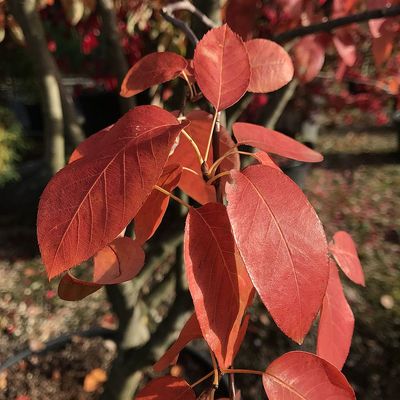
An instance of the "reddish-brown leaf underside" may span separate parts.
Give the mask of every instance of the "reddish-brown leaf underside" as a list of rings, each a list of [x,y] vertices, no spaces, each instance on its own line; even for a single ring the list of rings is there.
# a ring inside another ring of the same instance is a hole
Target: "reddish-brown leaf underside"
[[[195,400],[196,398],[195,394],[188,383],[181,378],[170,376],[165,376],[163,377],[157,378],[151,381],[136,395],[135,400]]]
[[[100,289],[104,285],[90,282],[79,279],[75,277],[68,271],[61,279],[58,286],[58,296],[62,299],[68,301],[79,301]]]
[[[253,124],[238,122],[233,124],[233,132],[239,144],[249,145],[269,153],[276,154],[288,158],[306,162],[319,162],[323,160],[323,156],[319,153],[313,150],[288,136],[268,128]]]
[[[93,280],[89,281],[82,280],[77,278],[69,271],[61,278],[58,288],[58,294],[63,300],[74,301],[81,300],[99,289],[106,284],[118,284],[130,280],[135,277],[142,267],[144,263],[144,252],[138,243],[127,237],[118,237],[111,243],[97,253],[94,257]]]
[[[135,238],[139,243],[143,243],[151,238],[159,226],[167,209],[169,202],[169,197],[156,189],[153,190],[137,214],[134,221]],[[163,173],[156,184],[171,193],[177,186],[181,177],[182,169],[180,165],[176,164],[172,164],[165,167]]]
[[[187,66],[187,62],[185,58],[175,53],[169,52],[157,52],[146,55],[142,58],[129,70],[122,83],[120,95],[124,97],[131,97],[149,88],[154,85],[160,84],[176,78]]]
[[[283,332],[297,342],[301,343],[321,305],[326,288],[329,274],[326,239],[322,226],[314,210],[300,189],[284,174],[277,169],[262,165],[255,165],[247,168],[242,172],[231,171],[232,184],[227,184],[228,213],[235,239],[248,272],[259,295],[275,321]]]
[[[365,279],[363,270],[360,261],[358,257],[356,246],[351,236],[347,232],[343,231],[337,231],[333,237],[333,241],[329,245],[329,251],[334,257],[339,266],[349,279],[355,283],[360,285],[365,286]]]
[[[294,72],[293,64],[290,57],[283,47],[274,42],[264,39],[254,39],[245,43],[249,58],[251,69],[251,77],[248,92],[265,93],[274,91],[285,85],[292,80]]]
[[[349,352],[354,328],[354,317],[351,309],[345,297],[337,268],[334,262],[330,260],[330,272],[327,289],[324,298],[320,314],[320,318],[318,327],[317,348],[317,355],[334,365],[341,371]]]
[[[202,337],[202,333],[195,313],[193,313],[186,323],[181,332],[179,336],[175,342],[157,362],[153,365],[153,369],[157,372],[160,372],[166,368],[175,361],[180,352],[187,344],[193,340],[198,339]]]
[[[194,60],[195,78],[203,94],[217,110],[224,110],[238,101],[246,93],[250,80],[250,65],[248,55],[242,39],[231,30],[228,25],[224,24],[223,26],[210,30],[197,45],[195,51]]]
[[[139,273],[144,264],[145,254],[139,243],[128,237],[119,237],[94,255],[94,270],[93,279],[94,283],[103,284],[118,284],[132,279]]]
[[[343,374],[335,367],[326,361],[313,354],[299,351],[293,351],[285,354],[272,362],[266,370],[263,376],[263,382],[264,388],[270,400],[320,400],[324,399],[347,400],[355,400],[355,395],[353,390]]]
[[[218,203],[209,203],[199,208],[190,210],[187,219],[184,240],[184,253],[189,289],[192,296],[197,317],[203,336],[214,353],[221,367],[226,368],[232,364],[235,346],[245,310],[249,302],[253,287],[236,248],[225,206]]]
[[[182,128],[186,126],[187,122],[179,123],[173,115],[155,106],[140,106],[128,112],[109,130],[103,143],[101,152],[81,158],[68,165],[55,175],[44,190],[39,204],[37,233],[41,253],[49,278],[53,277],[89,258],[110,243],[134,217],[150,193],[154,185],[158,180],[173,143]]]

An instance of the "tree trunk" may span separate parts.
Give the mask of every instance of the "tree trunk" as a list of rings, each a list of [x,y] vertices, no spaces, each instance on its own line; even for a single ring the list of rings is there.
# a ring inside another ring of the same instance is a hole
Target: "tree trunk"
[[[109,65],[118,80],[119,88],[129,68],[129,67],[121,45],[120,35],[118,29],[117,19],[114,7],[114,0],[98,0],[97,3],[98,11],[102,20],[102,30],[103,34],[106,39],[108,58],[111,61]],[[122,113],[125,113],[135,105],[133,98],[126,98],[120,97],[120,106]]]
[[[44,30],[38,13],[36,9],[36,0],[9,0],[7,3],[14,17],[21,27],[23,31],[27,45],[34,63],[41,91],[42,110],[45,129],[45,161],[52,175],[65,165],[65,155],[63,125],[63,117],[61,97],[57,79],[57,68],[48,50]]]

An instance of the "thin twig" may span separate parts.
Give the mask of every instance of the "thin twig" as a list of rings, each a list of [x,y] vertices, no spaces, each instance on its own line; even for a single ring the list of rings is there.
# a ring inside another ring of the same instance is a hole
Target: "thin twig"
[[[173,14],[176,11],[188,11],[199,18],[201,22],[205,24],[208,28],[213,28],[216,26],[212,20],[210,19],[193,5],[193,4],[188,1],[178,1],[180,2],[173,3],[166,6],[161,9],[160,12],[163,17],[174,26],[179,29],[183,32],[195,48],[199,40],[191,28],[183,21],[175,17]]]
[[[343,26],[349,25],[355,23],[365,22],[370,20],[384,18],[392,17],[400,15],[400,5],[371,10],[330,20],[320,23],[302,27],[287,31],[273,37],[272,40],[281,43],[289,41],[293,39],[320,32],[328,32]]]
[[[187,203],[178,197],[174,195],[168,191],[157,185],[154,185],[154,189],[155,189],[168,196],[182,205],[189,209],[192,207]]]

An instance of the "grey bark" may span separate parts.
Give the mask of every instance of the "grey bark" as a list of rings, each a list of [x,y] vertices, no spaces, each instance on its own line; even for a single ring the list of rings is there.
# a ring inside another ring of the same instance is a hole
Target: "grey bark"
[[[117,78],[120,86],[129,68],[128,64],[121,45],[120,34],[118,30],[117,18],[115,13],[114,2],[113,0],[98,0],[97,3],[98,11],[102,20],[102,30],[103,34],[106,39],[107,50],[110,67]],[[122,113],[125,113],[135,105],[133,98],[126,98],[120,97],[120,105]]]
[[[63,125],[63,117],[61,96],[58,84],[57,68],[53,59],[48,50],[44,30],[38,13],[36,9],[36,0],[9,0],[7,3],[10,10],[16,20],[22,28],[27,46],[33,60],[41,92],[42,111],[43,115],[45,130],[44,134],[45,138],[45,160],[50,172],[53,174],[65,165],[65,151]]]

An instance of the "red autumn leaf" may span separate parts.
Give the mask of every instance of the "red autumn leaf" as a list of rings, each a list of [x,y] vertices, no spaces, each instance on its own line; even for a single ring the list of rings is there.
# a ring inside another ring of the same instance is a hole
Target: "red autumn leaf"
[[[157,362],[153,366],[154,371],[160,372],[166,368],[172,363],[173,363],[183,348],[191,341],[202,337],[202,333],[197,319],[196,314],[192,314],[192,315],[186,323],[181,332],[179,336],[175,342]]]
[[[151,381],[136,395],[135,400],[195,400],[196,398],[195,394],[188,383],[181,378],[170,376],[164,376]]]
[[[214,353],[221,368],[227,368],[232,364],[235,344],[240,329],[242,318],[252,293],[252,285],[236,248],[225,206],[218,203],[209,203],[202,207],[197,209],[192,208],[189,212],[186,224],[184,242],[184,253],[189,289],[192,296],[197,317],[203,336]]]
[[[234,344],[233,353],[233,359],[234,359],[239,350],[242,343],[246,334],[250,319],[250,315],[248,313],[243,319],[241,326],[240,326],[236,340]],[[250,300],[249,305],[250,306],[254,298],[253,294],[254,294],[254,289],[252,294],[251,292],[249,299]]]
[[[169,197],[158,190],[154,189],[141,208],[136,216],[134,221],[135,239],[142,244],[151,238],[159,226],[167,209],[169,202]],[[172,164],[165,167],[163,173],[156,184],[170,192],[174,190],[178,184],[182,173],[182,168],[177,164]]]
[[[263,93],[271,92],[276,90],[287,84],[293,78],[294,70],[293,64],[288,54],[283,47],[274,42],[264,39],[256,39],[246,42],[245,44],[249,57],[251,69],[251,77],[248,89],[250,92]]]
[[[238,101],[246,93],[250,80],[250,65],[249,60],[245,46],[241,38],[236,35],[225,23],[223,26],[210,30],[196,46],[194,58],[194,67],[196,80],[203,94],[217,110],[223,110],[229,107]]]
[[[277,2],[282,8],[285,14],[291,19],[295,21],[300,18],[301,14],[303,10],[303,0],[276,0]]]
[[[268,154],[262,151],[258,151],[254,153],[254,157],[260,164],[268,166],[274,168],[278,170],[281,170],[278,165],[274,162]]]
[[[325,47],[317,35],[308,35],[297,42],[293,48],[293,58],[296,74],[303,83],[311,82],[319,73],[324,65],[325,57]]]
[[[377,38],[372,38],[372,52],[374,59],[375,65],[378,69],[380,67],[388,60],[392,53],[393,49],[395,34],[392,32],[386,32]]]
[[[283,134],[268,128],[248,123],[237,122],[233,124],[233,132],[239,144],[249,145],[269,153],[273,153],[285,157],[305,162],[319,162],[323,160],[323,156],[319,153],[313,150],[299,142]]]
[[[333,0],[333,11],[332,16],[335,18],[341,17],[346,15],[351,12],[355,5],[358,0]]]
[[[328,362],[313,354],[299,351],[293,351],[285,354],[272,362],[266,370],[263,376],[263,382],[264,388],[270,400],[320,400],[324,399],[347,400],[355,400],[355,395],[353,390],[343,374]]]
[[[372,19],[368,21],[369,28],[373,38],[377,38],[381,36],[381,29],[382,25],[388,20],[385,18],[380,18],[378,19]],[[375,9],[382,9],[386,7],[388,3],[388,0],[367,0],[367,8],[372,10]]]
[[[347,232],[343,231],[337,231],[333,237],[333,241],[329,245],[329,250],[342,270],[347,276],[351,280],[355,283],[360,285],[365,286],[365,280],[364,273],[360,261],[358,257],[356,246],[352,238]]]
[[[95,156],[100,153],[103,149],[103,140],[106,138],[107,134],[114,125],[110,125],[102,130],[90,136],[85,140],[81,143],[79,145],[73,152],[69,158],[68,163],[72,163],[72,162],[84,157],[89,156]]]
[[[59,283],[58,290],[58,296],[62,299],[68,301],[79,301],[100,289],[104,285],[82,280],[75,277],[68,271],[61,279]]]
[[[55,276],[87,259],[110,243],[134,217],[150,193],[154,185],[158,180],[173,143],[182,128],[186,126],[187,122],[180,123],[170,113],[155,106],[142,106],[129,111],[110,129],[104,140],[101,152],[80,159],[66,166],[53,177],[44,191],[39,204],[38,219],[38,239],[43,261],[50,279]]]
[[[226,11],[226,20],[227,24],[231,27],[233,31],[237,33],[245,40],[247,40],[252,37],[254,29],[256,25],[256,21],[260,13],[260,0],[229,0],[227,4]]]
[[[334,365],[341,371],[349,352],[354,328],[354,317],[351,309],[345,297],[337,269],[333,261],[330,261],[330,272],[327,289],[320,314],[320,319],[318,328],[317,349],[317,355]]]
[[[169,81],[175,78],[187,67],[187,63],[186,59],[176,53],[168,52],[158,52],[149,54],[142,58],[129,70],[124,79],[121,86],[121,91],[120,95],[124,97],[131,97],[153,86]]]
[[[357,57],[357,51],[355,42],[349,29],[342,29],[335,30],[333,37],[333,42],[340,56],[344,62],[347,66],[351,67],[355,64]]]
[[[135,277],[144,265],[145,254],[139,243],[127,237],[121,237],[116,239],[111,243],[94,255],[94,267],[93,282],[100,284],[118,284],[130,280]]]
[[[242,172],[231,171],[233,184],[227,184],[228,213],[235,239],[251,279],[263,302],[282,331],[296,342],[301,343],[321,305],[327,284],[329,272],[327,254],[327,245],[321,222],[300,188],[284,174],[276,169],[262,165],[254,165],[247,168]]]

